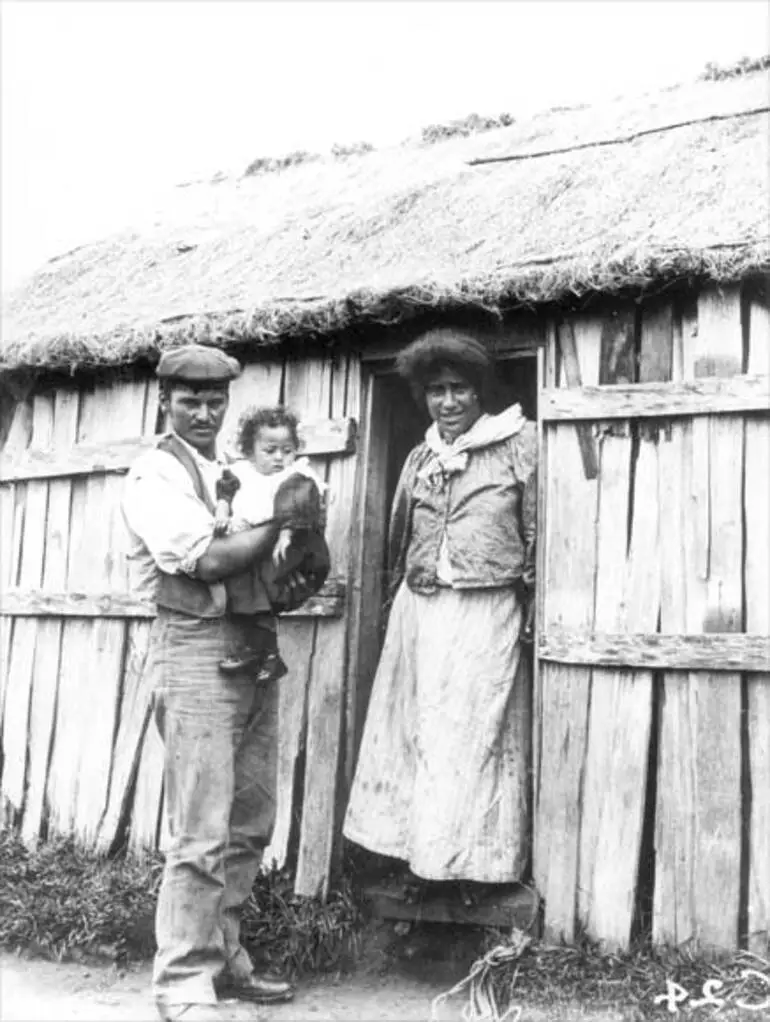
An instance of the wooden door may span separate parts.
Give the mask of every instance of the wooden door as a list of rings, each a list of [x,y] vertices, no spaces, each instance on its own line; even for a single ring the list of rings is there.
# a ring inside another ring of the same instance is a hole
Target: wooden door
[[[770,798],[768,637],[767,468],[770,458],[767,362],[767,308],[747,293],[708,291],[687,300],[617,305],[596,316],[574,316],[552,325],[546,349],[540,407],[543,512],[537,652],[539,668],[534,876],[545,903],[545,928],[552,937],[573,940],[581,931],[613,948],[627,946],[635,929],[648,924],[656,940],[733,948],[769,927]]]

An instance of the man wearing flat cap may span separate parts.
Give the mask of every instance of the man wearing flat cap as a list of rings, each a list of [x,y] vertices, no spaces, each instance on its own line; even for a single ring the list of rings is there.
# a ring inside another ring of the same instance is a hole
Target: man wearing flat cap
[[[221,537],[214,532],[215,487],[224,466],[217,456],[216,443],[228,405],[229,382],[240,374],[240,363],[214,347],[191,345],[164,352],[157,367],[161,405],[171,432],[135,462],[126,480],[122,509],[131,541],[130,557],[137,591],[152,593],[158,607],[145,669],[151,672],[155,720],[164,742],[165,809],[168,835],[164,873],[157,906],[154,993],[163,1022],[245,1018],[243,1001],[265,1004],[291,999],[293,991],[287,982],[257,974],[239,939],[239,913],[249,896],[273,827],[275,812],[278,707],[276,682],[257,686],[248,674],[224,676],[217,665],[238,640],[238,619],[228,615],[225,580],[269,557],[281,525],[279,521]],[[265,593],[263,611],[271,608]]]

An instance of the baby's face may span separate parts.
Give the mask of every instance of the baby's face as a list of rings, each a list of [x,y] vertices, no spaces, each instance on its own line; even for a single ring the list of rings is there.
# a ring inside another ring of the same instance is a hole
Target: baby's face
[[[264,426],[259,431],[255,439],[253,455],[251,460],[258,472],[266,475],[277,474],[296,460],[297,450],[290,431],[286,426],[270,427]]]

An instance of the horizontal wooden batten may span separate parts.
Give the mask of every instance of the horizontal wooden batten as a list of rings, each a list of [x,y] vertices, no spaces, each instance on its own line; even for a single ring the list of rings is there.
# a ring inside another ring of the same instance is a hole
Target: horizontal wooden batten
[[[3,459],[0,465],[0,483],[59,477],[69,477],[112,472],[126,472],[140,454],[154,447],[158,438],[135,437],[122,440],[97,444],[77,444],[66,450],[29,448],[20,457]],[[356,421],[351,418],[322,419],[301,423],[299,429],[303,454],[312,457],[324,457],[354,453],[356,448]]]
[[[770,636],[740,633],[716,633],[671,635],[657,634],[590,633],[550,630],[540,637],[538,648],[539,659],[583,666],[700,671],[751,672],[770,673]]]
[[[64,592],[11,588],[0,594],[0,616],[22,617],[145,618],[154,618],[157,613],[154,602],[123,591],[85,592],[70,591]],[[298,609],[281,615],[281,617],[322,617],[337,618],[343,615],[345,603],[345,584],[337,580],[327,580],[322,589]]]
[[[765,375],[740,375],[726,378],[714,377],[688,381],[643,383],[628,385],[587,386],[544,390],[540,396],[540,415],[546,421],[568,421],[649,418],[663,418],[709,414],[724,414],[770,410],[770,377]]]

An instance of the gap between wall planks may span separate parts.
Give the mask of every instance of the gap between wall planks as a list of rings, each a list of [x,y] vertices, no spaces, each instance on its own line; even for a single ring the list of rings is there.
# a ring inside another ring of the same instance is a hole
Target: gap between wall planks
[[[649,744],[652,721],[652,672],[594,667],[581,827],[581,866],[578,903],[580,919],[587,934],[612,950],[628,947],[635,905],[646,792]],[[614,425],[602,441],[598,535],[595,629],[611,628],[621,631],[653,631],[657,625],[660,601],[659,582],[659,529],[657,487],[658,466],[657,432],[637,427],[636,449],[630,428]],[[665,309],[644,318],[640,340],[640,375],[651,379],[658,347],[671,347],[671,313]],[[635,354],[634,317],[631,311],[621,333],[624,375],[633,379]]]
[[[29,752],[28,747],[37,633],[37,621],[16,622],[9,657],[8,676],[3,725],[3,756],[2,793],[12,809],[16,825],[23,821]],[[14,534],[20,549],[19,584],[38,588],[42,580],[44,564],[48,484],[44,482],[28,482],[24,496],[23,518]],[[32,411],[28,443],[50,444],[53,429],[53,397],[49,394],[40,394],[31,399]]]
[[[741,848],[741,794],[740,675],[664,672],[656,814],[656,857],[653,932],[654,941],[680,943],[690,939],[703,947],[738,947],[739,887]],[[741,568],[742,558],[743,418],[736,416],[695,418],[690,424],[671,423],[671,450],[662,457],[661,498],[666,501],[663,558],[663,595],[660,629],[665,632],[740,631],[743,613]],[[743,358],[740,294],[736,287],[721,292],[711,288],[699,296],[696,320],[686,313],[681,320],[681,363],[684,377],[741,373]]]
[[[749,949],[761,954],[766,953],[770,928],[770,767],[770,673],[747,676],[748,757],[751,793],[749,844],[748,908],[747,915]],[[770,564],[768,560],[768,529],[770,521],[770,418],[766,416],[745,421],[745,488],[744,493],[746,549],[744,560],[745,630],[768,632],[770,623]],[[749,337],[748,372],[770,374],[770,308],[755,301],[749,303]]]
[[[53,618],[36,621],[36,653],[34,666],[29,735],[29,769],[27,799],[20,836],[28,846],[37,843],[45,815],[45,793],[53,739],[59,680],[61,673],[60,659],[62,632],[62,622]],[[42,583],[44,587],[64,588],[66,581],[70,534],[71,481],[67,480],[49,480],[45,555]],[[77,390],[69,388],[56,391],[53,401],[53,426],[51,439],[53,446],[65,450],[76,441],[80,400]]]
[[[334,847],[344,705],[348,616],[340,619],[329,619],[318,627],[308,697],[307,748],[303,793],[302,819],[295,886],[296,894],[326,897]],[[350,563],[351,510],[354,504],[359,459],[349,459],[327,461],[327,478],[329,493],[326,534],[335,573],[347,581]],[[329,381],[330,416],[360,418],[361,396],[361,372],[359,359],[350,355],[332,365]]]
[[[545,932],[550,939],[571,941],[575,935],[579,842],[580,806],[592,669],[544,662],[540,664],[542,699],[542,729],[539,796],[537,813],[538,853],[533,865],[536,884],[545,901]],[[596,556],[596,529],[598,486],[595,474],[584,472],[588,440],[593,451],[593,436],[581,436],[575,424],[546,424],[546,498],[547,510],[544,560],[543,629],[554,626],[590,630],[592,625]],[[572,384],[598,383],[602,320],[577,315],[571,321],[580,376],[576,381],[573,366],[569,378]],[[563,364],[561,386],[567,382]]]

